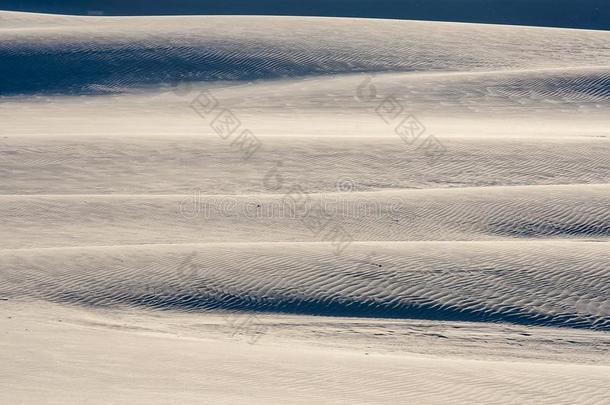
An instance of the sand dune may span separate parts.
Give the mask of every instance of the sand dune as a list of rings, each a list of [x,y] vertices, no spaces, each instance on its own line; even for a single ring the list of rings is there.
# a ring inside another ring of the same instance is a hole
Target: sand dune
[[[610,326],[607,273],[608,251],[605,243],[587,242],[488,242],[354,243],[338,258],[328,243],[274,243],[214,244],[182,247],[169,245],[120,247],[28,249],[0,252],[3,270],[0,294],[9,299],[32,297],[54,301],[97,306],[119,305],[152,307],[162,309],[224,309],[305,313],[321,315],[386,316],[398,318],[415,318],[513,322],[517,323],[580,327],[607,330]]]
[[[0,11],[0,219],[0,361],[0,401],[8,403],[397,403],[605,403],[610,402],[607,351],[610,322],[610,132],[610,32],[416,21],[262,16],[106,17],[53,16]],[[233,133],[213,119],[222,112],[240,125]],[[249,150],[236,137],[245,132],[256,137],[258,147]]]
[[[0,400],[13,403],[76,403],[84,400],[96,404],[107,403],[109,399],[118,403],[170,403],[199,402],[264,404],[270,402],[285,402],[303,404],[322,402],[375,404],[416,402],[433,404],[482,402],[490,404],[521,403],[557,404],[600,404],[608,401],[606,367],[588,364],[551,362],[537,363],[525,358],[508,362],[503,359],[476,359],[451,356],[436,357],[380,352],[373,343],[385,338],[379,333],[404,332],[399,341],[415,350],[448,341],[455,342],[468,324],[448,324],[440,331],[425,323],[350,320],[301,317],[297,319],[275,317],[266,321],[275,333],[294,330],[299,332],[300,346],[295,345],[295,339],[266,338],[254,345],[228,337],[227,332],[219,333],[218,329],[228,328],[221,319],[210,317],[205,322],[182,315],[174,317],[136,316],[108,317],[77,312],[54,306],[32,309],[20,303],[19,308],[31,311],[26,317],[15,307],[0,307],[1,315],[13,315],[13,320],[0,315],[0,326],[11,337],[0,353],[0,359],[28,371],[18,378],[0,380]],[[489,342],[502,339],[514,358],[532,352],[535,345],[530,335],[542,337],[546,354],[568,353],[561,339],[567,338],[579,343],[572,346],[583,348],[593,340],[590,333],[558,331],[551,328],[504,331],[486,331],[473,328],[460,349],[489,347]],[[305,330],[311,333],[310,339],[319,342],[322,336],[339,336],[342,343],[349,342],[349,349],[337,350],[335,341],[324,346],[305,346],[302,342]],[[39,345],[38,335],[45,335],[45,347],[34,355],[15,358],[10,353],[25,353]],[[97,359],[95,367],[85,366],[82,359]],[[444,339],[432,336],[440,332],[452,339]],[[70,361],[65,361],[62,352],[70,352]],[[574,353],[582,360],[583,351]],[[224,339],[210,338],[220,334]]]
[[[610,66],[610,54],[605,46],[610,37],[608,32],[594,31],[429,22],[292,17],[212,16],[86,18],[80,17],[60,18],[56,24],[48,16],[23,15],[15,22],[15,13],[3,12],[2,21],[12,21],[2,33],[3,43],[0,53],[2,60],[0,89],[4,94],[42,92],[58,93],[71,92],[88,92],[178,80],[244,80],[338,73],[400,71],[462,71],[526,69],[551,67]]]
[[[299,185],[308,192],[336,192],[339,179],[351,179],[354,191],[370,191],[384,189],[573,184],[604,184],[608,182],[610,163],[610,141],[596,138],[581,140],[465,139],[442,139],[448,153],[433,163],[417,146],[404,144],[397,136],[365,139],[307,138],[303,136],[260,139],[264,144],[251,159],[243,161],[243,154],[228,141],[215,138],[209,132],[200,138],[150,137],[143,139],[87,139],[36,137],[8,137],[2,140],[4,182],[0,186],[1,194],[191,194],[197,187],[205,195],[286,193],[293,185]],[[205,131],[204,122],[199,129]],[[392,135],[391,128],[384,128]]]
[[[257,241],[275,242],[290,241],[319,241],[319,236],[308,229],[303,219],[309,216],[322,215],[341,225],[354,241],[499,240],[532,238],[593,239],[607,241],[610,236],[610,216],[608,212],[610,189],[608,185],[577,185],[489,187],[482,194],[479,188],[457,188],[311,194],[309,202],[300,208],[292,202],[289,194],[205,195],[198,189],[187,195],[20,195],[0,197],[0,216],[5,217],[0,248],[11,249],[45,247],[216,242],[220,241],[249,242],[255,233]]]

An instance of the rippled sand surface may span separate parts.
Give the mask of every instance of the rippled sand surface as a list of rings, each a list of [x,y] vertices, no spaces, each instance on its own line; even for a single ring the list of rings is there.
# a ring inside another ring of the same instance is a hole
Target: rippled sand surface
[[[0,403],[228,403],[243,403],[604,404],[610,402],[610,247],[610,32],[475,24],[330,18],[229,16],[151,17],[77,17],[0,12],[0,258]]]

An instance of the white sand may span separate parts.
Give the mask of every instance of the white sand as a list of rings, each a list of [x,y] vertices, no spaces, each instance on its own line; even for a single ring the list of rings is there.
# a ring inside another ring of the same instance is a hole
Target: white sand
[[[430,22],[284,17],[66,17],[0,11],[0,219],[0,402],[9,404],[68,403],[241,403],[609,404],[610,256],[610,32]],[[235,134],[222,139],[210,125],[213,115],[200,116],[191,108],[194,100],[210,93],[218,103],[215,112],[228,109],[262,144],[247,160]],[[405,142],[395,131],[398,119],[383,121],[393,112],[375,113],[384,99],[425,125],[425,134]],[[444,153],[435,157],[420,143],[432,133],[442,144]],[[315,216],[326,218],[335,232],[311,230]],[[305,196],[310,218],[289,203]]]

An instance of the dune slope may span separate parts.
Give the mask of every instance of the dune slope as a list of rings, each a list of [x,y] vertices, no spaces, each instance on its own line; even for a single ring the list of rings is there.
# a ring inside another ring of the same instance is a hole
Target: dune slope
[[[0,402],[15,403],[367,403],[609,403],[608,334],[610,322],[610,32],[416,21],[257,16],[87,17],[0,12],[0,254]]]

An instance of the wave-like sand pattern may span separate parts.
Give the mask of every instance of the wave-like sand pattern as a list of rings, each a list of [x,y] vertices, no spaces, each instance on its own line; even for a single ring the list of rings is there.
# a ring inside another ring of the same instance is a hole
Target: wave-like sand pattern
[[[559,254],[561,261],[553,261],[548,239],[572,249],[604,250],[610,233],[609,194],[610,152],[604,116],[609,110],[608,74],[610,63],[606,32],[405,21],[262,17],[155,17],[152,32],[149,19],[69,17],[1,13],[3,40],[0,48],[5,74],[0,84],[2,95],[28,95],[2,99],[13,123],[1,143],[0,214],[4,220],[2,255],[15,258],[7,272],[13,272],[25,253],[59,264],[74,272],[81,253],[91,251],[100,275],[92,269],[78,275],[96,278],[110,269],[123,253],[147,261],[136,246],[199,244],[214,251],[211,262],[219,273],[232,266],[215,243],[235,243],[235,249],[256,258],[246,243],[263,241],[262,250],[288,245],[271,263],[290,269],[318,261],[320,235],[311,232],[286,199],[295,186],[323,205],[323,214],[341,226],[357,246],[400,241],[408,254],[395,252],[398,277],[382,293],[342,274],[351,270],[340,258],[324,260],[326,268],[292,281],[308,291],[298,299],[261,300],[258,289],[277,268],[261,269],[263,280],[238,281],[224,275],[214,280],[214,298],[196,298],[194,307],[297,312],[469,319],[606,328],[606,314],[594,308],[587,314],[588,299],[605,306],[602,294],[584,298],[587,304],[558,298],[553,310],[528,310],[530,294],[477,279],[460,279],[469,265],[457,257],[409,260],[414,240],[451,250],[451,242],[473,256],[485,269],[518,275],[539,265],[541,256],[561,269],[544,266],[540,273],[596,271],[594,279],[603,283],[603,260],[591,252],[579,263]],[[200,91],[210,91],[262,140],[261,147],[249,160],[216,135],[189,106]],[[417,146],[403,141],[375,110],[385,96],[392,96],[440,138],[447,153],[435,161]],[[426,280],[406,277],[418,268],[435,273],[445,266],[444,274],[456,273],[451,295],[440,293],[437,301],[426,301],[435,291]],[[155,266],[179,287],[153,306],[184,308],[179,298],[190,281],[173,279],[178,260],[170,255]],[[61,280],[81,291],[72,303],[124,303],[122,290],[88,300],[80,278]],[[334,303],[331,286],[343,284],[346,289],[363,292],[348,305]],[[58,298],[26,285],[21,297]],[[238,260],[241,273],[256,271],[256,259]],[[520,256],[513,251],[526,239],[536,250]],[[137,290],[136,279],[127,273],[116,280]],[[498,296],[512,303],[508,308],[487,294],[487,289],[502,291]],[[404,293],[419,285],[422,293],[409,302]],[[67,97],[76,93],[119,92],[113,95]],[[132,262],[129,268],[141,276],[146,266]],[[565,277],[548,277],[564,291]],[[470,309],[467,292],[481,294]],[[193,82],[183,87],[167,87],[174,80]],[[502,121],[509,119],[515,126],[511,137]],[[366,276],[372,286],[384,278],[378,278]],[[348,192],[337,192],[340,184],[348,184]],[[468,284],[483,286],[481,291],[467,289]],[[348,116],[354,119],[352,126],[342,126]],[[54,92],[63,97],[39,97]],[[550,287],[544,298],[553,301]],[[241,286],[231,294],[233,282]],[[319,207],[307,212],[317,216]]]
[[[272,311],[323,315],[442,319],[478,321],[497,321],[554,326],[566,326],[610,330],[609,284],[607,277],[609,254],[605,243],[587,242],[414,242],[379,243],[353,243],[343,255],[337,256],[328,243],[271,243],[215,244],[188,246],[150,246],[6,250],[0,254],[3,269],[0,294],[11,299],[32,297],[53,301],[96,306],[121,305],[183,310],[224,309],[247,311]]]
[[[257,241],[273,242],[292,241],[319,241],[319,236],[306,227],[304,220],[309,217],[323,216],[340,225],[355,241],[392,241],[503,240],[507,238],[583,238],[607,241],[610,236],[610,185],[564,185],[554,186],[488,187],[483,194],[479,188],[459,188],[311,194],[307,203],[297,207],[290,194],[267,194],[208,196],[197,190],[188,195],[112,195],[0,196],[0,217],[5,218],[0,234],[0,248],[7,249],[45,247],[216,242],[221,241],[248,242],[257,234]]]
[[[283,17],[226,16],[142,18],[125,17],[117,18],[74,17],[60,19],[53,24],[48,17],[29,16],[8,24],[2,31],[3,40],[0,49],[0,90],[1,94],[58,93],[72,93],[120,90],[127,86],[154,84],[176,80],[246,80],[361,72],[506,70],[549,67],[610,66],[610,53],[606,47],[610,34],[602,31],[594,31],[429,22]],[[13,20],[16,13],[3,12],[0,21]]]
[[[251,16],[135,17],[77,17],[0,12],[0,310],[0,402],[13,403],[364,403],[497,403],[608,404],[607,345],[610,326],[610,32],[492,25],[356,19]],[[211,105],[241,125],[232,133],[212,123]],[[261,142],[253,154],[246,154],[234,136],[244,130]],[[413,125],[396,127],[406,116]]]
[[[0,194],[191,194],[196,187],[205,195],[286,193],[294,184],[311,193],[337,191],[337,181],[343,178],[352,179],[355,191],[369,191],[383,189],[465,187],[570,184],[607,184],[610,176],[610,142],[603,139],[575,140],[473,139],[442,139],[448,152],[432,164],[430,158],[414,145],[406,145],[398,137],[353,139],[288,137],[283,139],[261,138],[264,144],[251,159],[244,161],[242,154],[227,142],[212,138],[209,134],[200,138],[105,139],[9,138],[0,140],[3,162],[0,172],[5,180],[0,186]]]

